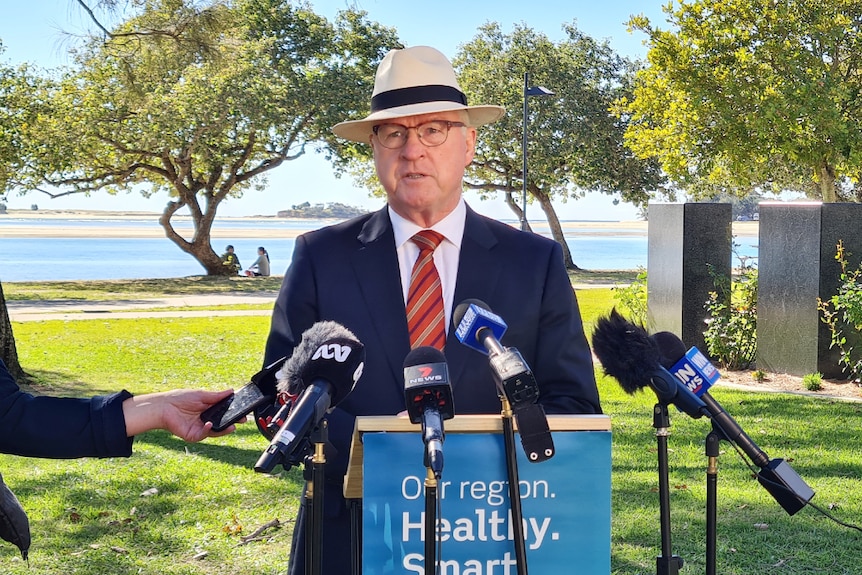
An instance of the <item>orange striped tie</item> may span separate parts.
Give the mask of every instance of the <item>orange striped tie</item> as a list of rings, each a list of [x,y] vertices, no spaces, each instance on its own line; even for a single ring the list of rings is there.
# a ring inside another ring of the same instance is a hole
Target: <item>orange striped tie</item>
[[[406,307],[411,349],[422,346],[431,346],[443,351],[446,336],[444,308],[441,281],[434,263],[433,256],[434,251],[444,239],[442,235],[431,230],[423,230],[410,238],[421,250],[412,270]]]

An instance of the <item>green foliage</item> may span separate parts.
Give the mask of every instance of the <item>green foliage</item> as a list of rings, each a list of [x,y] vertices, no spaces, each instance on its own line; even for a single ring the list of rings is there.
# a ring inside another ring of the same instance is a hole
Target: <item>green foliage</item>
[[[840,241],[837,245],[836,257],[841,269],[838,292],[827,300],[818,299],[818,308],[822,314],[821,320],[828,326],[831,334],[830,347],[837,347],[840,353],[839,361],[845,374],[858,384],[862,381],[862,350],[856,348],[855,344],[862,329],[862,265],[852,270],[848,262],[849,253],[845,251],[844,244]]]
[[[563,246],[565,263],[574,270],[574,264],[552,203],[580,199],[587,191],[617,196],[628,203],[645,204],[651,193],[663,186],[664,178],[656,161],[639,159],[622,144],[626,123],[613,116],[609,109],[614,100],[629,92],[636,64],[616,54],[606,42],[599,42],[581,32],[572,24],[564,25],[565,39],[556,43],[524,25],[516,25],[510,34],[503,33],[498,23],[488,23],[481,27],[473,39],[462,45],[453,63],[469,102],[503,105],[510,112],[498,121],[481,129],[474,160],[467,169],[465,187],[478,191],[483,198],[501,193],[516,217],[522,214],[520,195],[525,177],[522,144],[524,129],[523,115],[515,112],[523,108],[524,72],[530,72],[530,85],[543,86],[554,92],[553,96],[529,99],[528,139],[529,168],[526,188],[529,201],[539,203],[549,223],[553,237]]]
[[[860,190],[858,177],[862,163],[858,95],[862,87],[861,60],[855,56],[862,48],[862,29],[859,25],[859,3],[854,0],[787,2],[698,0],[665,4],[669,29],[661,30],[642,15],[629,20],[630,28],[647,34],[649,67],[639,72],[633,98],[620,100],[620,116],[630,118],[625,140],[640,157],[658,158],[665,171],[678,186],[699,197],[708,197],[724,190],[741,196],[754,190],[772,191],[795,190],[828,201],[858,201]]]
[[[816,373],[807,374],[803,376],[803,385],[807,390],[812,391],[818,391],[822,389],[822,374],[818,372]]]
[[[267,172],[314,149],[338,145],[329,127],[360,109],[366,110],[376,64],[390,47],[399,45],[394,31],[369,22],[361,12],[343,12],[333,24],[312,12],[306,5],[276,0],[250,0],[194,2],[190,0],[131,1],[130,15],[105,34],[93,35],[74,55],[74,65],[46,77],[22,70],[4,98],[17,121],[13,140],[16,162],[5,184],[9,190],[56,190],[55,196],[103,189],[113,193],[137,191],[146,196],[164,190],[172,197],[160,220],[168,238],[196,258],[210,274],[225,273],[210,243],[211,225],[222,202],[264,185]],[[186,209],[194,221],[193,237],[183,237],[170,223],[174,212]]]
[[[752,377],[756,383],[763,383],[766,379],[767,375],[765,371],[759,369],[752,372]]]
[[[647,269],[641,266],[638,269],[637,277],[632,282],[627,285],[621,285],[617,284],[613,289],[613,293],[614,299],[618,306],[627,312],[626,314],[630,320],[639,325],[647,325]]]
[[[708,354],[724,367],[734,370],[747,369],[756,357],[756,314],[758,274],[757,270],[747,258],[740,258],[741,266],[735,281],[710,269],[716,289],[710,295],[705,307],[710,316],[704,335]]]

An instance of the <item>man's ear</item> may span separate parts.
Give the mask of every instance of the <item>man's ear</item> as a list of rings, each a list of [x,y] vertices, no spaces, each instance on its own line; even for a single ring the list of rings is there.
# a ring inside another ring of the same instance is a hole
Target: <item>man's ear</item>
[[[473,160],[476,151],[477,131],[475,127],[466,127],[467,133],[465,139],[466,149],[465,162],[464,167],[468,166]]]

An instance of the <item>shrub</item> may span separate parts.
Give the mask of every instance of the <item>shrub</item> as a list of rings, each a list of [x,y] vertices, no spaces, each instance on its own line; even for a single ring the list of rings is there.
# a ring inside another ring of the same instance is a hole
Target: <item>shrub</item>
[[[846,252],[842,241],[838,241],[835,259],[839,262],[841,269],[838,292],[826,301],[818,298],[818,308],[822,314],[821,320],[828,326],[831,334],[830,347],[837,347],[840,352],[839,362],[844,373],[858,385],[862,379],[862,352],[854,348],[852,341],[854,337],[847,335],[862,332],[862,263],[856,270],[850,270],[848,262],[849,252]]]
[[[758,383],[763,383],[766,379],[766,372],[762,371],[764,370],[755,370],[752,374],[752,378]]]
[[[640,266],[635,280],[626,286],[616,285],[613,289],[613,297],[619,307],[626,311],[626,314],[631,321],[639,325],[647,325],[647,271],[645,267]]]
[[[739,270],[735,281],[721,274],[715,273],[714,268],[710,268],[716,290],[711,293],[705,307],[710,316],[704,335],[709,355],[727,369],[736,370],[746,369],[753,363],[756,353],[756,334],[757,270],[752,262],[752,258],[737,256],[740,262]]]
[[[822,389],[822,374],[818,372],[816,373],[807,374],[803,376],[803,385],[806,390],[813,391],[818,391]]]

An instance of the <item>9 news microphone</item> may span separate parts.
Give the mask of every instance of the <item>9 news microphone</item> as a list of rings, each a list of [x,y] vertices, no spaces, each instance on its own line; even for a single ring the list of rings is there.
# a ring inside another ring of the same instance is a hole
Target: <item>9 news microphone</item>
[[[703,400],[710,413],[714,425],[725,438],[739,447],[761,470],[757,475],[758,480],[785,510],[791,516],[807,504],[815,493],[784,459],[770,459],[745,432],[741,427],[709,393],[709,389],[721,376],[704,355],[695,346],[686,351],[686,346],[675,334],[668,332],[659,332],[651,336],[657,345],[662,357],[661,362],[679,381]]]
[[[268,473],[279,463],[285,460],[291,461],[297,448],[305,444],[306,437],[319,423],[325,414],[343,400],[353,389],[363,370],[365,355],[364,345],[347,328],[333,321],[317,322],[302,334],[300,342],[277,375],[279,381],[277,389],[299,396],[281,427],[255,465],[255,471]]]
[[[624,391],[631,395],[648,386],[654,391],[660,402],[667,405],[674,404],[677,408],[696,419],[705,415],[710,417],[706,404],[661,365],[661,354],[656,343],[648,334],[644,328],[629,322],[613,308],[609,316],[598,319],[592,338],[593,350],[601,363],[605,373],[617,379]]]
[[[449,381],[448,368],[444,354],[434,347],[424,346],[412,350],[406,357],[404,362],[405,398],[406,409],[411,423],[422,423],[422,435],[425,446],[425,466],[432,471],[437,479],[441,478],[443,466],[443,455],[442,446],[445,438],[442,421],[454,417],[454,410],[451,385]]]
[[[507,325],[501,317],[493,313],[485,303],[477,299],[468,299],[459,304],[453,312],[453,322],[456,326],[455,334],[460,342],[488,356],[498,390],[510,402],[517,425],[523,448],[530,462],[542,462],[554,456],[555,448],[543,407],[538,402],[539,388],[531,370],[517,349],[504,347],[499,340],[507,329]]]

